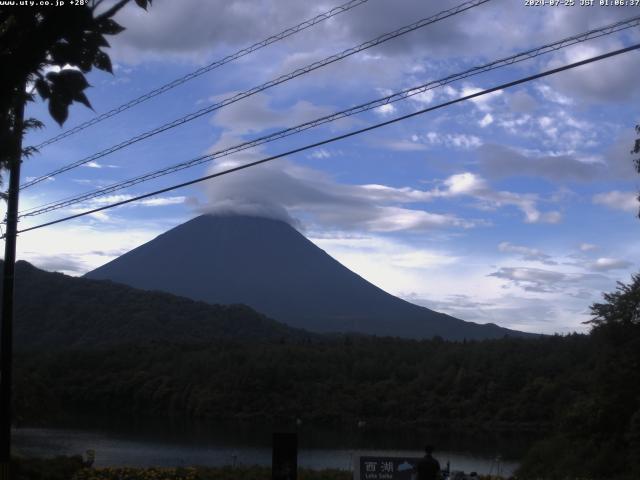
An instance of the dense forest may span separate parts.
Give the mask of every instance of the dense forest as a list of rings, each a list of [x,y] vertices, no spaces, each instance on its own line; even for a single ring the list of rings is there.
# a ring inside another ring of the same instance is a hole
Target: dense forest
[[[585,394],[594,358],[587,338],[576,336],[527,340],[519,339],[461,343],[452,343],[439,340],[410,341],[387,338],[348,337],[338,340],[311,341],[239,342],[235,341],[201,344],[180,344],[158,343],[141,347],[126,346],[90,351],[82,350],[20,355],[16,361],[22,381],[17,409],[20,417],[28,419],[57,405],[81,409],[85,406],[102,411],[136,415],[170,415],[217,419],[287,418],[326,424],[365,420],[370,424],[388,425],[452,426],[517,430],[546,428],[564,406]]]
[[[523,474],[537,475],[544,472],[544,478],[561,478],[568,472],[602,475],[594,478],[611,478],[638,467],[640,431],[639,395],[640,391],[640,326],[602,325],[589,336],[550,337],[531,340],[512,339],[478,342],[411,341],[381,338],[347,338],[326,341],[220,342],[215,345],[156,344],[139,348],[121,347],[88,351],[24,353],[17,358],[16,414],[21,421],[44,420],[64,411],[118,414],[124,416],[177,416],[212,419],[301,420],[320,424],[368,421],[368,425],[461,428],[478,432],[538,430],[547,438],[533,447],[523,466]]]
[[[633,283],[605,296],[605,302],[593,306],[594,321],[589,335],[549,336],[449,343],[439,338],[418,341],[362,336],[320,336],[284,327],[244,307],[210,306],[155,292],[141,292],[111,283],[104,297],[99,293],[102,282],[78,281],[63,294],[61,310],[41,311],[25,302],[21,315],[29,314],[36,325],[18,327],[23,337],[15,362],[15,412],[18,423],[48,422],[58,416],[72,413],[107,414],[131,418],[172,416],[180,419],[243,420],[317,424],[354,425],[363,419],[369,427],[465,430],[480,434],[492,432],[537,432],[543,440],[534,444],[524,460],[520,473],[523,478],[640,478],[640,277],[634,277]],[[78,335],[86,326],[82,308],[89,308],[91,295],[98,296],[104,307],[98,315],[103,337]],[[43,295],[52,295],[56,275],[34,283]],[[192,332],[189,318],[211,321],[209,326]],[[157,329],[174,330],[172,341],[158,340]],[[38,270],[23,264],[20,268],[37,276]]]

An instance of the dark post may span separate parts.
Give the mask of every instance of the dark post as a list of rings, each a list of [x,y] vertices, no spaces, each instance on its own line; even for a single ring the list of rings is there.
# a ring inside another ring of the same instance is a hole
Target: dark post
[[[0,480],[9,480],[10,476],[9,470],[11,442],[12,352],[13,336],[12,332],[13,320],[14,278],[16,250],[18,204],[19,193],[24,109],[24,95],[25,85],[21,85],[19,90],[15,92],[14,120],[12,133],[15,144],[15,149],[12,157],[9,161],[9,185],[7,203],[7,222],[5,236],[5,248],[3,273],[0,340]]]
[[[272,480],[297,480],[297,457],[298,445],[296,433],[273,433],[273,440],[272,465]]]

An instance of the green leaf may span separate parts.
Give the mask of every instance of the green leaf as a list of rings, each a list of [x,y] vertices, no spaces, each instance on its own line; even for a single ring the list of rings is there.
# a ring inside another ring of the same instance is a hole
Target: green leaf
[[[97,68],[101,70],[106,71],[113,74],[112,65],[109,56],[105,52],[99,51],[96,55],[93,61],[93,65]]]

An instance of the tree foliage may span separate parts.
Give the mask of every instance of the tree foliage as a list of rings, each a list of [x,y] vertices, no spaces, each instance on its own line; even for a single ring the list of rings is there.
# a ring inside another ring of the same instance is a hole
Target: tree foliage
[[[640,138],[637,138],[634,143],[633,149],[632,149],[631,153],[636,155],[640,154]],[[634,164],[636,169],[639,174],[640,172],[640,157],[634,159]],[[635,127],[637,133],[640,135],[640,124]],[[640,193],[637,198],[640,203]],[[640,208],[638,212],[638,217],[640,217]]]
[[[605,302],[594,304],[591,308],[594,316],[589,341],[590,360],[587,364],[588,381],[583,396],[570,404],[557,419],[547,437],[532,448],[521,469],[522,476],[526,478],[543,478],[554,479],[577,478],[635,479],[640,478],[640,322],[638,318],[638,302],[640,298],[640,275],[634,275],[630,284],[619,284],[616,291],[604,295]]]
[[[124,30],[112,17],[130,1],[120,0],[101,13],[97,11],[103,0],[98,0],[69,8],[42,5],[37,1],[34,6],[0,7],[0,64],[3,70],[0,79],[0,168],[6,168],[14,153],[16,141],[30,128],[41,127],[42,123],[35,119],[27,119],[23,125],[16,125],[16,107],[34,99],[34,91],[48,104],[49,112],[55,121],[62,125],[68,117],[69,106],[76,102],[92,107],[84,91],[90,86],[85,77],[94,67],[112,73],[111,59],[104,50],[109,44],[106,37],[120,33]],[[139,6],[146,9],[152,0],[135,0]],[[31,154],[33,150],[27,150],[23,154]]]
[[[111,282],[70,277],[62,274],[42,271],[23,261],[16,263],[15,323],[14,336],[16,350],[55,350],[73,348],[92,348],[119,345],[125,342],[139,346],[167,340],[184,343],[203,342],[225,339],[304,339],[317,337],[309,332],[292,328],[272,320],[244,305],[213,305],[157,291],[146,291]]]
[[[500,340],[449,342],[437,339],[418,341],[361,336],[279,335],[272,325],[248,315],[230,317],[231,324],[220,317],[234,312],[222,310],[210,318],[197,312],[210,312],[206,305],[155,292],[142,292],[107,282],[72,279],[21,264],[18,279],[33,276],[30,291],[41,291],[46,304],[56,305],[56,283],[65,280],[66,291],[59,300],[67,308],[34,308],[34,301],[25,304],[34,327],[29,336],[72,336],[80,341],[65,341],[66,348],[51,348],[51,343],[32,341],[30,349],[23,349],[16,361],[16,412],[21,422],[48,421],[63,413],[109,414],[125,418],[149,416],[159,418],[176,417],[186,419],[291,422],[300,417],[304,424],[356,425],[360,419],[383,428],[412,427],[489,435],[498,431],[535,432],[545,438],[531,447],[520,472],[522,478],[562,479],[567,478],[640,478],[640,323],[632,315],[639,277],[606,296],[603,303],[593,305],[594,321],[590,335],[548,336],[529,339],[505,338]],[[183,322],[186,332],[161,341],[156,335],[172,321]],[[112,335],[109,342],[96,343],[93,338]],[[188,322],[192,315],[202,328]],[[95,326],[103,328],[98,336],[92,330]],[[188,317],[173,316],[182,309]],[[220,329],[222,336],[208,333]],[[261,339],[268,331],[276,334]],[[246,334],[256,328],[257,335]]]
[[[596,326],[606,324],[640,324],[640,274],[634,274],[629,285],[619,282],[616,291],[603,294],[605,303],[594,303],[591,307],[591,312],[594,318],[588,322]]]

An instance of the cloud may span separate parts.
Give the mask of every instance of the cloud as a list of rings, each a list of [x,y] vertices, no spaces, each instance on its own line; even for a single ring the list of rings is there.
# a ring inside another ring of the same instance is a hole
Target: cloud
[[[493,102],[502,97],[503,91],[499,90],[494,92],[473,98],[470,100],[480,111],[485,112],[489,112],[493,110]],[[462,88],[460,93],[462,97],[468,96],[485,90],[471,85],[466,85]]]
[[[480,209],[491,210],[507,206],[514,206],[524,213],[526,223],[558,223],[563,218],[558,211],[541,212],[537,207],[538,196],[534,194],[520,194],[508,191],[496,191],[491,189],[483,178],[470,172],[453,175],[444,181],[447,190],[439,190],[432,194],[443,197],[467,195],[474,198],[479,202],[475,205]]]
[[[330,158],[334,155],[333,154],[327,150],[322,148],[318,148],[320,149],[313,150],[309,157],[312,158],[319,160],[322,160]]]
[[[578,287],[598,290],[600,291],[607,288],[611,282],[608,278],[600,274],[582,273],[568,273],[543,269],[520,267],[501,267],[496,271],[488,275],[506,280],[525,291],[530,292],[547,293],[556,292],[564,290],[568,287]]]
[[[499,251],[507,253],[515,253],[520,255],[523,260],[536,261],[549,265],[556,265],[558,262],[553,261],[550,256],[537,249],[523,246],[514,245],[508,242],[501,242],[498,246]]]
[[[596,261],[589,264],[588,268],[594,271],[607,271],[627,268],[633,265],[632,262],[614,258],[600,257]]]
[[[133,203],[140,205],[153,207],[162,206],[184,204],[187,198],[188,197],[182,196],[175,196],[171,197],[165,197],[151,198],[140,200]]]
[[[604,205],[605,206],[612,209],[621,210],[627,212],[638,212],[639,205],[636,192],[623,192],[616,190],[605,193],[597,194],[592,199],[594,204]]]
[[[492,124],[494,120],[493,116],[489,113],[487,113],[478,123],[480,127],[484,128]]]
[[[305,218],[312,224],[331,229],[379,232],[449,228],[469,228],[475,225],[474,221],[466,220],[448,213],[429,212],[422,209],[407,208],[412,204],[428,201],[434,196],[434,192],[372,184],[359,185],[338,183],[329,176],[315,169],[300,166],[288,160],[281,160],[276,164],[268,164],[234,173],[207,183],[205,187],[209,201],[205,211],[225,213],[252,214],[283,220],[298,226],[297,217]],[[245,152],[231,160],[219,161],[211,167],[211,171],[217,171],[260,158],[260,151],[251,153]],[[223,141],[230,141],[230,137],[226,136]]]
[[[579,67],[551,77],[549,81],[551,87],[562,96],[557,98],[576,98],[583,101],[598,102],[620,102],[635,98],[640,91],[640,87],[634,79],[640,75],[640,67],[633,57],[638,54],[631,52],[622,55]],[[548,67],[553,68],[566,64],[576,62],[617,49],[622,48],[622,44],[616,40],[609,40],[596,43],[587,43],[575,45],[566,49],[559,53],[548,63]]]
[[[373,184],[358,185],[338,183],[329,176],[311,168],[299,166],[289,161],[282,160],[275,164],[269,164],[238,172],[207,183],[209,205],[204,208],[208,211],[228,213],[251,214],[281,219],[297,226],[296,216],[306,216],[314,222],[327,228],[384,232],[446,228],[469,228],[485,222],[462,219],[449,213],[438,213],[406,207],[410,204],[428,202],[432,200],[470,196],[476,200],[476,206],[482,209],[491,210],[507,206],[514,206],[524,212],[526,223],[558,223],[562,215],[557,211],[541,212],[536,205],[538,199],[536,195],[492,190],[481,176],[468,172],[453,175],[443,181],[442,185],[431,190],[422,190]],[[236,166],[260,158],[260,150],[252,153],[243,152],[232,160],[220,160],[211,167],[212,172]],[[220,139],[225,143],[233,141],[229,134]]]
[[[453,294],[438,298],[411,296],[407,300],[456,317],[479,323],[494,323],[508,328],[535,333],[542,333],[551,334],[565,332],[582,331],[586,328],[580,322],[587,319],[572,305],[559,307],[557,301],[538,297],[530,298],[510,294],[492,296],[482,300],[478,300],[472,296],[464,294]]]
[[[251,44],[279,31],[278,26],[283,29],[311,16],[313,12],[325,6],[321,4],[312,7],[296,2],[290,2],[285,9],[275,5],[258,5],[248,0],[239,0],[232,2],[213,0],[204,3],[197,0],[183,0],[176,2],[169,0],[159,0],[146,13],[132,5],[125,8],[117,17],[118,21],[128,29],[113,39],[112,43],[116,60],[126,63],[137,63],[149,58],[159,60],[163,55],[167,58],[198,60],[209,56],[213,46],[241,47]]]
[[[134,195],[128,194],[113,194],[94,198],[77,204],[69,209],[69,213],[74,214],[82,213],[92,209],[98,208],[134,198]],[[168,197],[163,197],[149,198],[131,202],[121,207],[163,207],[173,205],[179,205],[183,204],[187,201],[187,197],[183,196],[172,196]],[[113,222],[112,216],[108,213],[111,210],[94,212],[88,215],[92,218],[101,222]]]
[[[521,176],[539,177],[556,182],[565,181],[574,181],[587,182],[601,178],[607,169],[600,163],[581,161],[570,155],[547,156],[530,156],[522,154],[511,148],[493,144],[486,144],[479,148],[480,168],[489,178],[499,178]]]
[[[382,117],[387,117],[393,115],[396,111],[396,107],[392,104],[384,104],[374,110],[376,114],[377,114]]]
[[[376,144],[388,149],[401,152],[422,151],[428,150],[430,147],[418,141],[418,136],[412,136],[407,139],[392,139],[376,140]]]
[[[213,124],[226,129],[236,135],[259,132],[271,128],[291,127],[329,114],[340,109],[316,105],[305,100],[299,100],[289,107],[282,109],[275,109],[270,104],[271,98],[266,94],[258,93],[240,102],[234,103],[216,112],[212,119]],[[343,119],[331,124],[344,127],[352,123],[353,120]],[[229,97],[233,94],[226,94],[218,97]]]
[[[581,251],[585,252],[593,250],[598,248],[597,245],[592,244],[588,243],[581,243],[579,247]]]
[[[121,168],[120,166],[111,164],[102,164],[96,161],[91,161],[82,165],[81,166],[85,168],[100,169],[105,168]]]
[[[415,133],[404,139],[377,139],[375,143],[389,149],[397,151],[416,151],[427,150],[436,147],[442,147],[459,150],[472,150],[477,148],[482,145],[482,141],[477,135],[458,133],[442,133],[434,131],[430,131],[423,134]]]
[[[564,106],[574,105],[574,100],[568,97],[563,95],[553,88],[546,84],[536,84],[535,87],[538,92],[543,96],[543,98],[551,102]]]
[[[359,236],[355,236],[340,232],[332,236],[314,232],[310,232],[309,239],[322,248],[330,251],[349,265],[358,265],[357,271],[380,267],[390,269],[399,269],[406,273],[415,272],[423,270],[427,271],[456,264],[460,259],[451,253],[440,249],[433,249],[420,245],[416,246],[380,235],[368,234]]]
[[[531,113],[538,105],[535,99],[524,90],[518,90],[512,93],[505,93],[505,99],[507,103],[511,110],[517,113]]]
[[[443,146],[465,150],[474,149],[482,145],[482,142],[480,138],[474,135],[454,133],[442,134],[435,132],[428,132],[427,134],[418,136],[418,140],[420,140],[431,145]]]
[[[79,275],[86,271],[86,265],[82,260],[78,259],[76,255],[71,254],[49,255],[43,255],[35,253],[30,253],[28,257],[30,262],[39,268],[49,271],[55,271],[73,275]]]
[[[125,61],[139,61],[145,56],[158,58],[162,55],[192,59],[203,56],[214,46],[238,48],[260,40],[336,6],[335,2],[319,1],[311,3],[285,0],[257,5],[249,0],[237,0],[233,2],[210,0],[204,3],[198,0],[182,0],[178,2],[157,0],[147,14],[132,7],[126,8],[117,18],[128,29],[115,38],[113,44],[119,58]],[[405,52],[414,53],[419,52],[430,57],[444,57],[467,49],[472,54],[506,51],[505,44],[514,48],[531,42],[526,28],[511,29],[512,24],[530,25],[533,32],[537,23],[536,12],[510,8],[507,0],[501,0],[443,20],[397,39],[375,51],[386,56]],[[427,7],[419,0],[406,0],[400,3],[371,2],[313,27],[287,40],[295,46],[294,50],[301,51],[301,47],[321,44],[329,38],[338,43],[349,45],[359,43],[459,4],[456,0],[446,0]]]
[[[134,223],[96,223],[92,219],[79,220],[32,231],[22,234],[17,246],[17,257],[45,270],[58,271],[71,275],[81,275],[150,240],[164,231],[187,219],[169,219],[165,217],[160,221],[154,221],[148,218]]]

